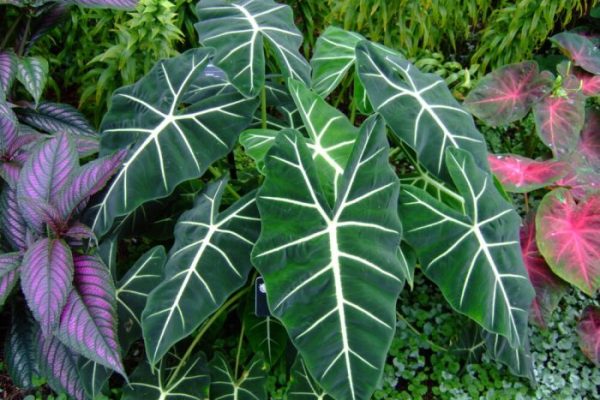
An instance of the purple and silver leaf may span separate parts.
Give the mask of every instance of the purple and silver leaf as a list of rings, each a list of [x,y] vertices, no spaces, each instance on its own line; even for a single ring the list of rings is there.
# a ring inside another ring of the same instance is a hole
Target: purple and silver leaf
[[[10,89],[16,75],[17,69],[17,65],[18,61],[15,53],[11,50],[6,50],[4,51],[0,51],[0,93],[7,93]]]
[[[14,251],[23,251],[28,247],[27,236],[27,226],[25,221],[20,212],[17,200],[16,191],[17,190],[7,185],[5,185],[0,194],[0,232],[2,237]]]
[[[17,110],[17,112],[21,121],[39,130],[52,134],[59,132],[63,132],[68,133],[74,136],[95,136],[97,133],[82,114],[72,106],[65,104],[46,102],[41,102],[36,108],[30,107]]]
[[[68,134],[58,134],[57,136],[45,142],[36,149],[32,153],[22,169],[17,186],[17,192],[20,208],[27,222],[34,231],[43,233],[43,215],[36,214],[37,210],[31,207],[31,201],[20,201],[26,199],[45,202],[58,207],[61,193],[68,185],[74,173],[78,167],[78,159],[74,144]]]
[[[71,252],[64,240],[44,238],[31,245],[25,254],[20,270],[21,276],[21,287],[33,315],[40,324],[42,331],[46,334],[50,334],[58,326],[62,312],[72,287],[73,273],[73,261]]]
[[[40,15],[33,20],[31,30],[32,34],[28,42],[28,49],[39,39],[52,29],[65,20],[69,13],[69,5],[57,2],[52,5]]]
[[[18,134],[18,121],[16,116],[12,109],[6,101],[0,99],[0,155],[5,157],[12,144],[15,140]]]
[[[7,370],[14,384],[19,387],[25,389],[29,389],[34,387],[33,379],[34,375],[38,374],[38,369],[36,359],[36,344],[35,340],[38,329],[35,322],[25,304],[16,301],[12,303],[10,329],[7,333],[4,350],[4,358]]]
[[[63,343],[76,352],[125,376],[124,369],[120,359],[120,348],[117,335],[116,318],[116,291],[107,266],[97,257],[85,255],[74,255],[74,261],[75,271],[72,290],[62,313],[59,327],[57,331],[57,336]]]
[[[36,214],[32,216],[27,215],[23,212],[22,214],[25,220],[38,219],[50,229],[55,235],[60,236],[67,228],[66,223],[64,223],[59,212],[56,207],[42,200],[36,200],[29,198],[21,198],[18,199],[21,210],[26,210],[26,212],[30,212]]]
[[[0,255],[0,306],[2,306],[18,280],[18,270],[17,270],[21,263],[21,255],[18,253],[6,253]]]
[[[16,183],[17,183],[20,172],[21,166],[18,162],[12,161],[7,161],[5,162],[0,162],[0,177],[11,187],[15,187]]]
[[[38,347],[36,352],[40,375],[46,378],[51,388],[58,392],[65,392],[77,400],[87,400],[86,396],[77,371],[77,356],[53,336],[46,336],[40,331],[37,335],[36,340]]]
[[[75,145],[80,158],[88,157],[99,152],[100,145],[100,141],[99,137],[93,136],[87,136],[80,135],[82,136],[77,136],[73,137],[74,142],[75,140]]]
[[[65,220],[69,219],[82,203],[86,203],[90,197],[102,189],[121,165],[127,154],[126,150],[121,150],[112,155],[100,158],[83,165],[74,176],[70,184],[61,195],[58,205],[61,214]]]
[[[87,226],[77,221],[73,222],[75,223],[70,224],[69,229],[63,234],[67,239],[68,243],[72,246],[81,246],[85,240],[97,243],[96,237],[92,230]]]
[[[138,0],[67,0],[67,3],[73,4],[85,7],[92,8],[107,8],[127,10],[133,10],[136,6],[138,4]]]
[[[19,60],[17,68],[17,78],[22,84],[33,98],[36,104],[38,104],[47,81],[48,75],[48,63],[44,58],[35,56],[37,57],[24,57]]]

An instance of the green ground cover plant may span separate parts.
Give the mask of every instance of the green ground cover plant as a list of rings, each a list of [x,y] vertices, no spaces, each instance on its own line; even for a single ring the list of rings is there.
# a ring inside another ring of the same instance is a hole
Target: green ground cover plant
[[[567,58],[551,73],[530,60],[504,67],[479,80],[461,105],[456,99],[470,87],[470,74],[434,55],[411,62],[404,54],[350,31],[330,26],[319,35],[308,58],[303,53],[303,38],[290,7],[270,0],[202,0],[195,5],[198,45],[177,52],[171,45],[185,35],[178,27],[161,37],[169,44],[154,67],[119,71],[135,82],[115,90],[97,134],[77,111],[40,101],[49,68],[28,69],[21,49],[1,52],[0,81],[6,87],[0,122],[4,172],[0,209],[3,249],[0,259],[0,299],[8,320],[3,360],[15,384],[27,390],[46,382],[54,391],[73,398],[168,399],[285,399],[454,398],[534,398],[548,395],[595,397],[598,387],[599,319],[595,297],[598,287],[598,148],[594,104],[597,97],[600,53],[592,35],[565,31],[551,39]],[[491,148],[523,149],[524,155],[492,155],[481,132],[471,113],[488,124],[527,128],[521,146],[502,139]],[[137,17],[123,32],[140,32],[138,50],[157,33],[146,29],[157,11],[175,28],[171,2],[138,4]],[[34,100],[23,117],[13,86],[16,75]],[[129,46],[121,45],[101,55],[112,65]],[[567,360],[552,352],[555,340],[571,357]],[[537,207],[537,215],[522,220],[518,212]],[[535,159],[542,142],[551,160]],[[590,298],[566,286],[560,279],[570,282]],[[266,304],[260,313],[257,305],[264,293]],[[530,320],[548,329],[531,330]],[[451,72],[441,79],[439,65]],[[510,196],[536,190],[530,197]],[[452,92],[447,83],[462,81]]]

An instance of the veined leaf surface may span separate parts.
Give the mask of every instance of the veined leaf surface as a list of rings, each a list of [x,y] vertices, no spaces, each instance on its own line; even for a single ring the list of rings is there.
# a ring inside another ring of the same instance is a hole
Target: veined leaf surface
[[[18,253],[6,253],[4,254],[0,254],[0,307],[3,306],[6,299],[15,285],[19,277],[18,268],[21,264],[21,255]]]
[[[571,193],[565,189],[556,189],[544,196],[539,206],[536,217],[537,243],[540,251],[550,266],[553,272],[563,279],[579,288],[590,296],[594,296],[600,286],[600,193],[596,192],[576,202]]]
[[[456,101],[442,79],[436,75],[423,73],[398,54],[392,54],[369,42],[364,41],[358,44],[356,51],[359,75],[375,110],[381,113],[392,130],[398,137],[414,149],[420,162],[432,173],[445,181],[449,181],[449,176],[444,161],[445,149],[449,147],[465,149],[473,155],[476,162],[481,168],[488,169],[486,145],[483,136],[477,131],[472,117]]]
[[[551,89],[553,80],[551,74],[544,73],[540,74],[538,70],[538,64],[534,61],[525,61],[520,63],[504,66],[492,72],[481,79],[465,99],[464,104],[467,109],[479,118],[492,126],[504,125],[515,121],[524,118],[535,102],[544,97]]]
[[[600,74],[600,49],[588,38],[579,34],[568,32],[562,32],[551,37],[550,40],[557,44],[566,55],[577,65],[589,72],[596,74]]]
[[[298,355],[291,368],[291,383],[286,394],[288,400],[331,400],[332,398],[326,394],[309,373],[302,358]]]
[[[36,327],[35,322],[27,309],[23,306],[13,306],[9,332],[7,332],[4,350],[4,358],[6,363],[6,367],[15,385],[25,389],[33,388],[33,377],[38,372],[38,368],[36,358]]]
[[[333,208],[328,204],[324,190],[320,186],[315,162],[305,139],[298,132],[281,131],[266,159],[266,179],[257,197],[263,226],[260,238],[253,250],[253,262],[265,279],[270,310],[283,323],[311,373],[332,396],[341,399],[366,399],[370,397],[378,381],[395,328],[395,302],[403,284],[403,274],[396,253],[400,240],[402,226],[392,205],[396,201],[399,183],[387,159],[388,146],[383,121],[374,116],[364,123],[342,177],[339,194]]]
[[[365,39],[362,35],[333,26],[326,29],[317,39],[313,56],[310,61],[312,68],[312,87],[318,94],[324,98],[328,96],[339,84],[354,65],[356,60],[355,51],[356,45]]]
[[[405,239],[417,253],[424,273],[439,286],[442,292],[453,308],[473,319],[487,330],[505,336],[514,347],[522,346],[526,336],[528,312],[534,293],[523,264],[519,246],[519,230],[520,220],[517,214],[495,188],[491,174],[479,168],[470,154],[462,149],[448,149],[446,157],[447,167],[458,190],[465,200],[465,213],[453,209],[438,201],[422,190],[408,186],[403,187],[399,208],[405,231]]]
[[[267,400],[266,386],[267,380],[267,376],[263,368],[263,361],[261,356],[257,355],[252,358],[244,369],[239,378],[235,374],[229,364],[221,353],[216,353],[214,358],[210,361],[211,384],[210,388],[211,398],[223,400]]]
[[[584,124],[585,106],[585,98],[579,93],[571,93],[566,97],[556,97],[550,96],[545,98],[534,106],[534,114],[538,136],[546,145],[550,147],[553,153],[556,157],[563,156],[575,149],[582,128]]]
[[[212,75],[202,75],[213,50],[204,48],[190,50],[177,57],[161,61],[143,78],[135,84],[117,90],[113,96],[112,105],[102,123],[101,154],[111,154],[115,149],[132,148],[123,166],[108,187],[105,196],[95,208],[90,225],[99,237],[110,229],[115,217],[128,214],[144,202],[166,196],[171,193],[178,184],[186,180],[201,176],[212,162],[228,153],[236,142],[239,132],[247,126],[258,102],[230,91],[216,94],[212,91],[200,92],[196,84],[209,85]],[[222,80],[218,77],[213,77],[215,84],[222,85]],[[193,103],[187,103],[186,98],[193,99]]]
[[[46,59],[37,56],[35,57],[24,57],[19,59],[17,67],[17,78],[31,95],[34,98],[36,105],[39,101],[47,81],[48,75],[48,63]]]
[[[202,45],[217,48],[214,63],[226,72],[231,82],[246,96],[256,96],[265,84],[265,68],[264,41],[267,42],[284,76],[300,80],[307,84],[310,82],[310,66],[298,50],[302,42],[302,35],[295,26],[291,8],[287,5],[277,3],[271,0],[245,0],[241,1],[205,0],[198,3],[197,10],[200,22],[195,25],[199,35],[199,39]]]
[[[0,94],[6,94],[11,87],[15,77],[16,77],[17,71],[18,60],[15,54],[12,50],[4,50],[0,52]],[[1,101],[5,99],[0,98]]]
[[[506,190],[510,192],[520,193],[524,193],[550,185],[566,175],[569,167],[567,162],[556,160],[551,160],[539,161],[517,155],[507,154],[496,155],[490,154],[488,158],[492,172],[496,175]]]
[[[137,368],[131,376],[129,385],[123,390],[123,400],[157,399],[164,400],[204,400],[208,398],[208,393],[210,378],[208,367],[204,356],[200,354],[196,354],[191,356],[186,365],[181,370],[181,372],[174,382],[169,382],[169,373],[173,371],[172,361],[181,362],[173,355],[166,357],[159,363],[158,368],[154,368],[145,361]]]
[[[272,367],[281,356],[286,348],[288,341],[288,337],[285,329],[279,321],[272,316],[260,317],[256,316],[254,311],[255,301],[254,295],[244,311],[243,317],[244,331],[254,353],[263,353],[266,361]]]
[[[509,367],[512,373],[516,375],[528,378],[533,382],[535,382],[533,371],[532,359],[529,348],[529,340],[527,336],[522,346],[515,347],[511,346],[509,341],[505,337],[484,331],[482,331],[482,336],[486,343],[486,351],[489,357]]]
[[[579,336],[579,342],[582,352],[592,361],[597,365],[600,365],[600,308],[596,306],[590,305],[584,310],[577,327]]]
[[[246,282],[248,273],[252,267],[250,260],[250,252],[259,232],[259,219],[253,192],[247,195],[222,213],[218,213],[223,192],[227,183],[226,178],[207,186],[203,193],[199,195],[193,208],[181,215],[175,229],[175,243],[169,254],[165,270],[164,281],[150,293],[143,313],[142,324],[148,359],[154,365],[178,341],[190,334],[236,290]]]

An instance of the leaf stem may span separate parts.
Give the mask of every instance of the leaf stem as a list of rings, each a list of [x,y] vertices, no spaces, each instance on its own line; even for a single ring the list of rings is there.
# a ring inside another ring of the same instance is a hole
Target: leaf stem
[[[439,345],[427,338],[425,334],[421,332],[413,325],[407,320],[397,311],[396,312],[397,318],[405,323],[409,328],[412,331],[423,340],[424,340],[430,345],[432,349],[439,351],[447,352],[449,350],[444,347]]]
[[[4,49],[15,30],[21,21],[23,17],[23,14],[19,14],[12,25],[10,27],[0,45],[0,49]]]
[[[225,312],[229,310],[233,304],[247,293],[253,286],[248,286],[238,292],[226,302],[208,319],[200,329],[182,357],[173,373],[170,377],[167,383],[167,388],[173,383],[188,359],[191,355],[194,349],[213,323]]]
[[[226,187],[226,190],[235,198],[233,199],[239,200],[241,197],[239,193],[228,183]],[[211,165],[208,169],[212,173],[215,178],[220,178],[223,176],[222,175],[221,171],[217,168]]]
[[[234,374],[235,379],[237,379],[238,375],[239,363],[241,351],[243,340],[245,328],[244,320],[242,318],[242,322],[240,334],[237,350],[236,355],[235,365]]]
[[[262,86],[260,98],[261,96],[261,128],[266,130],[267,126],[267,104],[266,89],[266,85]]]
[[[354,95],[351,101],[351,108],[350,121],[353,126],[355,121],[356,115],[356,110],[357,108],[356,103],[356,99]]]
[[[21,39],[17,53],[18,56],[23,56],[23,54],[25,50],[25,46],[28,40],[29,32],[30,34],[31,19],[32,19],[30,15],[28,15],[26,22],[25,28],[22,39]]]

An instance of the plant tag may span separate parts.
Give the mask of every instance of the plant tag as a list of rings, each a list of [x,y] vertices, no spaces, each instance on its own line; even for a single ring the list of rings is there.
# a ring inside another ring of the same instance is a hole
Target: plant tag
[[[260,276],[255,279],[255,315],[258,317],[265,317],[270,316],[270,312],[268,307],[266,293],[266,288],[263,277]]]

